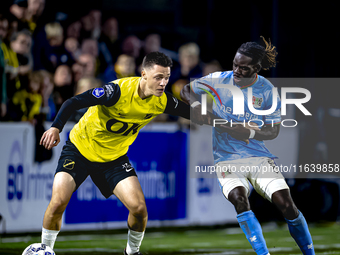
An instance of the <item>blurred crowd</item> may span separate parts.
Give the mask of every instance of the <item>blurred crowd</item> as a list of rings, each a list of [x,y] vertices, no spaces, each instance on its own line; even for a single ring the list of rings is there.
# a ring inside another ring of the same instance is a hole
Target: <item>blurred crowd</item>
[[[220,65],[216,60],[209,63],[203,63],[200,59],[200,47],[194,42],[183,43],[178,49],[163,49],[161,35],[157,33],[150,33],[141,38],[134,34],[120,34],[119,21],[115,16],[104,15],[101,9],[92,9],[80,16],[70,16],[66,19],[57,19],[46,22],[40,18],[44,12],[45,6],[45,0],[14,0],[8,10],[1,10],[0,17],[0,94],[1,102],[0,121],[28,121],[34,124],[38,121],[52,121],[64,101],[73,96],[92,88],[101,86],[106,83],[119,78],[140,75],[142,59],[148,53],[154,51],[161,51],[173,59],[174,64],[167,91],[179,98],[180,89],[192,78],[197,78],[212,72],[222,70]],[[177,117],[165,115],[156,119],[158,121],[177,121]],[[77,121],[83,113],[72,115],[72,120]]]

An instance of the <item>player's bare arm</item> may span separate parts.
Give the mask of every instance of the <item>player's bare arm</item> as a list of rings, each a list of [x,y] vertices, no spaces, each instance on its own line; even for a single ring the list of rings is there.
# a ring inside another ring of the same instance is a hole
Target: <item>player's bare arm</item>
[[[81,94],[71,98],[65,101],[59,111],[53,123],[51,128],[44,133],[40,141],[40,145],[42,145],[49,150],[58,145],[60,141],[59,135],[70,116],[77,110],[99,104],[114,104],[120,98],[120,92],[118,86],[119,85],[111,84],[103,88],[98,88],[89,90]],[[96,96],[96,92],[104,94],[108,86],[112,86],[113,93],[110,92],[110,97]]]
[[[271,140],[275,139],[278,135],[280,131],[280,125],[276,125],[272,126],[270,125],[266,125],[268,126],[264,126],[261,130],[257,131],[255,131],[254,139],[261,141],[264,140]]]
[[[217,116],[212,113],[208,111],[206,115],[202,115],[201,112],[201,104],[199,104],[197,99],[195,98],[194,93],[190,93],[190,84],[186,84],[182,89],[180,94],[182,101],[188,104],[193,104],[191,110],[191,117],[193,122],[202,125],[204,124],[209,125],[213,125],[213,119],[219,119],[222,117]],[[249,141],[246,139],[248,139],[250,134],[250,129],[256,130],[260,130],[256,124],[257,123],[251,122],[250,125],[246,124],[246,125],[243,129],[238,127],[234,128],[230,127],[230,124],[224,125],[220,127],[223,132],[226,132],[234,134],[234,138],[245,141],[248,145]],[[240,136],[241,138],[236,138]],[[197,102],[196,106],[195,102]]]
[[[221,132],[226,132],[234,138],[240,140],[246,141],[248,143],[246,140],[250,138],[252,138],[260,141],[266,140],[270,140],[274,139],[278,136],[280,129],[280,125],[273,126],[265,126],[261,129],[259,129],[257,125],[254,123],[249,123],[250,125],[243,126],[243,124],[235,124],[231,127],[230,125],[224,124],[217,126],[217,129]],[[253,137],[251,137],[251,131],[249,130],[254,130],[254,132]]]

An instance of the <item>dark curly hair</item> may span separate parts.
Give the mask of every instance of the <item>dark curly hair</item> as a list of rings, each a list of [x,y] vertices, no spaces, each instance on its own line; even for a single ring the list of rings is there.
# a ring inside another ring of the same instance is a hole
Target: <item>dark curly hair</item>
[[[277,62],[276,59],[277,54],[276,47],[272,45],[270,40],[269,38],[269,42],[266,41],[262,35],[261,37],[265,43],[265,47],[264,47],[259,44],[255,42],[250,42],[244,43],[238,48],[237,52],[238,52],[251,58],[252,58],[252,60],[251,64],[260,64],[261,66],[264,70],[268,70],[270,68],[275,67]]]

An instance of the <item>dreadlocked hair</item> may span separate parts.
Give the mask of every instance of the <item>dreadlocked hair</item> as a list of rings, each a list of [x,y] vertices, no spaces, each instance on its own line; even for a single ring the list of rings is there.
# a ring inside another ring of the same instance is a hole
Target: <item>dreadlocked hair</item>
[[[255,42],[251,42],[243,43],[239,48],[237,51],[238,52],[251,58],[252,58],[252,60],[251,64],[261,64],[261,66],[264,70],[268,70],[270,68],[275,67],[277,62],[276,59],[277,54],[276,47],[272,45],[270,40],[270,38],[268,42],[265,40],[263,36],[261,36],[265,44],[265,47],[262,46]]]

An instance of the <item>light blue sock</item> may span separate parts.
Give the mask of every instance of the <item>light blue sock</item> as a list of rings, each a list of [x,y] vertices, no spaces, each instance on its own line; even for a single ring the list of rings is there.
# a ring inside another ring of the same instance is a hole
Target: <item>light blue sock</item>
[[[261,225],[252,211],[247,211],[237,215],[237,219],[240,226],[249,242],[256,253],[256,254],[261,255],[265,255],[269,254],[264,237],[263,237]]]
[[[293,220],[289,220],[285,219],[288,225],[289,230],[291,235],[294,239],[300,248],[300,249],[304,255],[315,255],[315,253],[313,245],[312,238],[309,231],[307,223],[302,213],[299,210],[299,214],[297,218]]]

